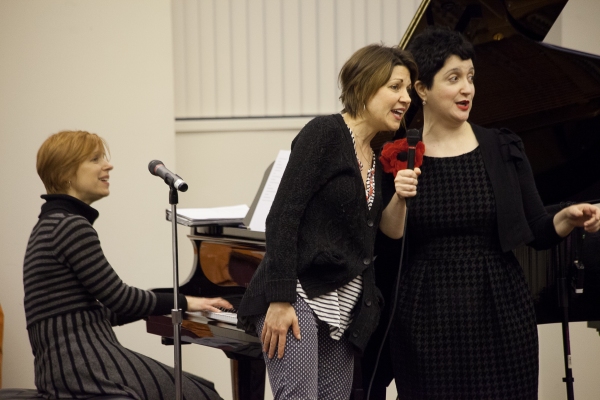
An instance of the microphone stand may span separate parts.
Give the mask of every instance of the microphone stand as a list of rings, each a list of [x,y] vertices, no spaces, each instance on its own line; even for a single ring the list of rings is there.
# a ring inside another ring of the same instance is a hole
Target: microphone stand
[[[565,372],[565,376],[563,379],[566,385],[567,397],[568,400],[574,400],[574,379],[572,374],[572,370],[570,346],[569,323],[569,315],[568,311],[569,307],[569,291],[566,277],[565,276],[564,268],[560,268],[563,270],[559,279],[559,297],[560,307],[562,310],[562,325],[563,347]]]
[[[405,199],[406,203],[406,208],[404,222],[403,234],[401,244],[401,249],[395,286],[392,307],[389,318],[376,358],[375,364],[367,389],[367,394],[365,400],[370,400],[372,386],[377,372],[378,366],[382,351],[393,321],[393,317],[395,313],[399,291],[401,276],[402,266],[404,255],[406,237],[408,217],[408,199]]]
[[[565,253],[562,257],[556,252],[556,259],[559,270],[559,274],[557,278],[558,284],[558,296],[559,306],[562,312],[562,321],[563,353],[564,358],[565,376],[562,381],[566,383],[567,400],[574,400],[574,380],[572,370],[569,325],[569,299],[573,292],[575,296],[583,292],[584,266],[580,259],[581,246],[584,239],[580,239],[578,228],[575,228],[570,237],[566,239],[565,247],[566,245]],[[568,281],[569,276],[572,281],[572,286]],[[571,266],[571,274],[567,270]]]
[[[178,191],[171,185],[169,185],[170,189],[169,196],[169,202],[171,205],[172,239],[173,259],[173,283],[174,307],[171,312],[173,326],[174,340],[174,367],[176,400],[183,400],[182,381],[181,343],[182,310],[180,309],[178,300],[179,296],[178,259],[177,224],[177,215]]]

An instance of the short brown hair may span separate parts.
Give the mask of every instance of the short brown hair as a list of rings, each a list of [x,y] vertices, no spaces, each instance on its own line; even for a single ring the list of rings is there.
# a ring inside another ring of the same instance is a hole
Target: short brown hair
[[[416,82],[418,75],[418,68],[411,54],[397,46],[388,47],[380,44],[370,44],[356,51],[346,62],[340,71],[338,79],[341,87],[340,99],[344,107],[342,113],[347,113],[354,117],[361,115],[368,100],[372,98],[381,87],[387,83],[392,74],[394,67],[403,66],[409,70],[411,82]]]
[[[104,139],[103,139],[96,134],[85,131],[62,131],[50,136],[42,145],[38,151],[36,167],[39,175],[45,187],[48,194],[65,194],[69,185],[69,180],[76,174],[77,170],[84,160],[93,153],[96,148],[102,148],[105,154],[108,154],[108,147]]]

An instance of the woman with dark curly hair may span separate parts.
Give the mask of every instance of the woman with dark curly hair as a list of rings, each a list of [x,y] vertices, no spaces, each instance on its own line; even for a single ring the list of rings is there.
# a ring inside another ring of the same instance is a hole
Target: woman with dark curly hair
[[[390,333],[390,345],[398,394],[401,400],[464,399],[536,399],[538,387],[538,337],[533,302],[522,269],[511,250],[524,243],[537,249],[546,249],[556,244],[576,227],[583,227],[588,233],[600,229],[600,209],[589,204],[574,204],[551,216],[547,213],[539,197],[521,139],[508,129],[486,129],[467,122],[475,94],[474,48],[460,33],[444,29],[428,29],[413,39],[409,47],[421,72],[414,88],[423,109],[424,121],[422,140],[425,145],[424,159],[420,169],[400,171],[394,181],[396,192],[401,188],[412,193],[407,229],[409,257],[403,268],[396,312]]]

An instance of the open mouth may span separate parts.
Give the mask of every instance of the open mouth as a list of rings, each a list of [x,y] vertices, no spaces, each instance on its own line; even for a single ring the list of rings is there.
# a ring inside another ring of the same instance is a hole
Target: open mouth
[[[404,109],[394,109],[393,108],[392,113],[400,118],[402,118],[405,111]]]
[[[470,102],[468,100],[464,100],[456,103],[459,108],[463,110],[465,110],[469,108],[469,106]]]

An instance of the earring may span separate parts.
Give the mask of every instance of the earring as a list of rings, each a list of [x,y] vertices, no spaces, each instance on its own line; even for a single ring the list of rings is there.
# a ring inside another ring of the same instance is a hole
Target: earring
[[[423,99],[422,104],[424,107],[427,103],[427,101],[425,100],[424,101]]]

